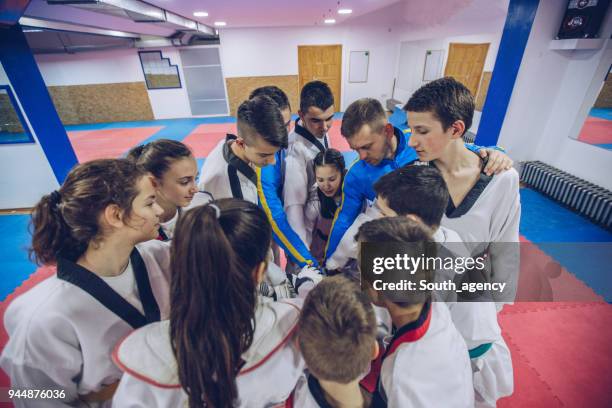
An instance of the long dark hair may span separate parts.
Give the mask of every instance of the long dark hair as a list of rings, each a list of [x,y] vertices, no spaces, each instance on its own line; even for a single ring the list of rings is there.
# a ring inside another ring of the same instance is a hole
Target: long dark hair
[[[217,408],[231,408],[238,395],[236,377],[242,365],[241,354],[249,348],[253,341],[256,292],[253,270],[266,259],[271,239],[271,228],[263,211],[254,204],[243,200],[223,199],[187,211],[179,218],[171,248],[171,267],[172,271],[170,329],[173,351],[177,361],[180,384],[189,396],[189,407],[198,408],[205,406]]]
[[[149,172],[159,179],[167,172],[172,164],[176,161],[185,158],[194,157],[189,147],[181,142],[168,139],[161,139],[142,145],[136,146],[127,153],[127,158],[143,166]]]
[[[331,148],[318,153],[313,160],[313,164],[315,171],[317,167],[328,165],[335,167],[340,173],[341,177],[340,188],[342,187],[345,171],[345,161],[342,153],[338,150]],[[333,197],[328,197],[319,189],[316,190],[321,204],[321,208],[320,212],[323,217],[329,219],[333,218],[337,209],[337,205]]]
[[[141,167],[126,159],[100,159],[77,165],[70,172],[60,189],[42,197],[35,207],[31,219],[32,244],[29,250],[30,257],[38,264],[51,264],[57,262],[57,254],[61,251],[63,256],[72,260],[76,259],[84,253],[91,241],[100,238],[99,214],[110,204],[116,204],[129,217],[133,200],[138,193],[137,183],[147,172]]]

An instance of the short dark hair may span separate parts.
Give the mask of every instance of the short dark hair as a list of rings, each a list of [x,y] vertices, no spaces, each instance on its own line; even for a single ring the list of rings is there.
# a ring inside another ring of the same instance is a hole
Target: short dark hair
[[[250,100],[257,96],[267,96],[271,98],[275,102],[276,102],[280,110],[291,109],[289,100],[286,94],[283,90],[276,86],[270,85],[272,86],[265,86],[257,88],[250,93],[249,98]]]
[[[387,116],[381,104],[377,99],[371,98],[362,98],[350,104],[344,113],[341,126],[341,134],[348,139],[355,135],[366,123],[376,132],[380,132],[387,122]]]
[[[426,259],[436,257],[437,253],[433,238],[433,232],[421,222],[403,216],[379,218],[365,223],[360,226],[356,238],[359,242],[382,243],[401,243],[412,244],[403,249],[408,256],[416,258],[422,256]],[[402,301],[391,300],[387,295],[387,299],[399,306],[403,307],[426,302],[431,296],[431,290],[426,289],[413,291],[409,290],[401,295]],[[432,283],[435,272],[430,262],[422,262],[417,269],[411,272],[411,280],[417,281],[424,280]],[[379,275],[361,271],[361,279],[372,288],[374,287],[374,280],[379,279]],[[405,272],[401,270],[391,270],[384,273],[389,281],[398,280]],[[392,257],[396,255],[395,249],[386,245],[377,255],[383,257]],[[382,297],[386,296],[382,292],[378,292]]]
[[[373,186],[375,193],[387,201],[388,206],[399,215],[406,215],[413,214],[419,217],[428,227],[438,227],[449,201],[449,193],[446,183],[438,169],[432,166],[422,165],[409,165],[393,171],[381,177]]]
[[[445,77],[433,81],[419,88],[410,98],[402,109],[407,112],[432,112],[441,123],[445,132],[455,121],[460,120],[464,122],[466,131],[471,127],[475,108],[474,99],[467,87],[451,77]]]
[[[254,131],[260,135],[266,142],[275,147],[286,148],[288,144],[288,138],[287,129],[277,104],[270,97],[262,95],[245,101],[239,106],[237,114],[237,126],[241,137],[248,140]]]
[[[360,289],[358,284],[341,275],[323,279],[314,289],[309,292],[302,309],[298,326],[298,342],[309,371],[318,379],[346,384],[358,378],[369,368],[376,339],[376,317],[372,306],[367,296]]]
[[[304,85],[301,91],[300,98],[300,109],[302,113],[306,113],[311,106],[314,106],[322,110],[326,110],[334,104],[334,96],[329,86],[325,82],[319,81],[311,81]]]

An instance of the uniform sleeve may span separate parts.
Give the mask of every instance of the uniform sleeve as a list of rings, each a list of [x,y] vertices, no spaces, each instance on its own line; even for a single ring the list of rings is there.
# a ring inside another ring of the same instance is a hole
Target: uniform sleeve
[[[356,175],[355,167],[351,167],[348,172],[343,183],[342,190],[342,198],[340,206],[335,215],[332,225],[328,242],[326,248],[325,255],[325,259],[331,258],[345,233],[359,215],[365,196],[360,187],[361,182]]]
[[[312,245],[312,236],[320,211],[321,205],[318,199],[316,191],[316,187],[311,189],[308,201],[304,209],[304,221],[306,234],[304,243],[305,242],[309,244],[309,246]]]
[[[309,187],[308,182],[307,163],[304,158],[304,155],[298,151],[299,146],[294,146],[288,152],[286,160],[286,165],[285,174],[290,176],[285,178],[283,189],[283,198],[285,210],[289,224],[303,242],[306,242],[306,227],[304,221],[304,208],[308,198]]]
[[[352,258],[357,260],[358,254],[358,244],[355,238],[360,226],[366,222],[377,218],[381,215],[374,207],[370,207],[363,213],[359,214],[355,220],[341,239],[332,256],[328,258],[325,265],[328,269],[333,270],[341,268]]]
[[[28,330],[10,331],[11,338],[0,360],[1,366],[10,378],[12,389],[52,390],[64,391],[65,396],[61,399],[13,399],[14,407],[61,407],[74,406],[78,398],[77,380],[80,376],[83,358],[69,325],[55,319],[47,321],[49,327],[41,327],[40,322],[28,322]],[[10,342],[25,342],[24,347],[19,346],[17,351],[12,348]],[[12,326],[11,322],[7,322],[11,314],[10,309],[5,318],[5,325]],[[18,320],[22,316],[11,316]]]
[[[301,267],[308,265],[313,265],[318,266],[317,262],[312,256],[304,243],[291,227],[288,221],[278,192],[280,187],[280,169],[276,166],[267,166],[263,168],[257,168],[256,171],[258,178],[258,191],[259,203],[266,214],[271,224],[274,238],[277,243],[293,261]]]
[[[516,294],[520,264],[519,229],[521,210],[519,190],[519,177],[517,171],[512,169],[496,177],[504,177],[504,183],[501,187],[504,192],[504,201],[500,204],[491,221],[492,225],[492,232],[490,250],[491,258],[492,282],[505,282],[507,285],[497,302],[513,302]]]
[[[400,408],[410,406],[426,406],[417,404],[412,405],[408,402],[416,402],[410,391],[410,387],[407,387],[404,378],[408,375],[404,372],[398,372],[396,360],[401,352],[401,350],[398,350],[385,360],[381,372],[379,387],[379,392],[386,397],[387,407],[392,408]]]

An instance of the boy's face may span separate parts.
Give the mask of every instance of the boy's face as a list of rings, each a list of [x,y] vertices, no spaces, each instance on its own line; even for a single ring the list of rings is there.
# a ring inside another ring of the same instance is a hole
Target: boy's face
[[[378,165],[380,162],[391,154],[392,146],[391,141],[394,136],[392,124],[387,123],[378,131],[374,130],[369,124],[365,124],[353,135],[347,139],[349,146],[358,153],[359,159],[364,161],[371,165]]]
[[[409,146],[415,149],[420,161],[432,161],[440,158],[444,153],[451,142],[452,141],[461,137],[465,129],[465,124],[459,120],[454,123],[445,131],[441,123],[431,111],[425,112],[407,112],[408,124],[413,131],[409,139]]]
[[[332,105],[324,111],[317,107],[313,106],[309,107],[306,112],[298,111],[300,118],[305,128],[317,138],[323,138],[332,126],[333,122],[334,106]]]
[[[249,162],[256,166],[261,168],[266,166],[275,164],[275,155],[280,148],[272,145],[265,141],[261,135],[255,133],[250,137],[249,143],[243,139],[239,138],[236,142],[244,148],[245,156],[248,162]]]

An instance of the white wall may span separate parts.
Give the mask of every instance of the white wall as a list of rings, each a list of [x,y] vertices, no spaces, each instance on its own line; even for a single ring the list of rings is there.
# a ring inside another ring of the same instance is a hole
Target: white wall
[[[362,97],[378,98],[383,103],[391,94],[397,55],[397,36],[394,30],[395,8],[392,6],[341,26],[324,26],[289,28],[246,28],[226,29],[220,30],[222,63],[225,77],[298,75],[298,45],[323,45],[342,44],[343,48],[341,99],[341,109],[344,110],[351,102]],[[370,51],[367,83],[348,83],[348,59],[351,51]]]
[[[610,10],[601,32],[601,38],[606,38],[604,48],[597,50],[584,50],[564,51],[550,50],[549,46],[558,30],[566,5],[555,0],[541,0],[523,58],[498,143],[506,148],[515,160],[540,160],[606,188],[612,190],[612,152],[570,138],[575,137],[587,115],[585,100],[595,101],[596,94],[591,84],[596,75],[603,75],[606,69],[601,69],[612,62],[609,37],[612,32],[612,20]]]
[[[61,86],[91,84],[100,84],[134,82],[144,82],[144,77],[137,49],[121,49],[119,50],[101,51],[72,54],[40,54],[35,56],[39,68],[47,86]],[[182,118],[192,116],[187,96],[179,53],[177,48],[155,48],[155,50],[161,49],[163,57],[170,58],[171,64],[179,66],[179,72],[183,86],[178,89],[147,90],[155,119]]]
[[[501,26],[499,32],[494,33],[448,37],[414,41],[402,41],[400,45],[400,51],[399,62],[397,72],[398,81],[396,85],[395,98],[405,103],[412,93],[422,86],[427,82],[422,80],[425,61],[426,50],[444,50],[444,54],[441,74],[443,75],[448,57],[449,43],[466,43],[471,44],[490,43],[490,45],[484,65],[483,71],[491,71],[493,70],[501,36]]]
[[[23,208],[32,207],[37,203],[41,196],[59,187],[58,183],[48,162],[36,135],[32,130],[26,115],[24,114],[27,124],[36,142],[24,144],[0,144],[0,192],[0,209]],[[11,85],[1,65],[0,64],[0,85]],[[24,110],[20,107],[22,114]],[[17,95],[15,97],[19,103]]]

